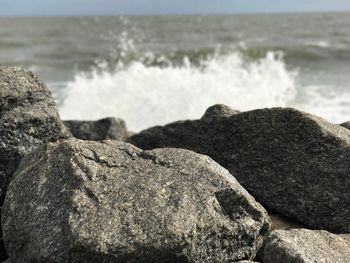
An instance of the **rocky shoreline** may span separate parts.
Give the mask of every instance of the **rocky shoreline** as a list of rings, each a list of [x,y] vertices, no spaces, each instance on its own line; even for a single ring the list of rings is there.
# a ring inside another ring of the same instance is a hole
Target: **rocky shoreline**
[[[136,134],[129,133],[122,119],[108,118],[96,121],[61,121],[51,95],[45,84],[30,72],[14,67],[0,66],[0,195],[2,240],[0,250],[1,260],[10,263],[41,262],[161,262],[208,263],[245,262],[278,263],[323,262],[350,263],[350,133],[347,122],[341,125],[332,124],[318,117],[290,108],[274,108],[240,112],[223,105],[215,105],[209,108],[200,120],[186,120],[151,128]]]

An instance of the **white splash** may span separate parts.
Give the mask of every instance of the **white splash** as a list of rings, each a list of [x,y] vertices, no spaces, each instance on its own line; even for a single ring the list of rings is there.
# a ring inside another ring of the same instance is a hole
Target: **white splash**
[[[96,119],[108,116],[114,116],[122,118],[126,121],[130,130],[136,131],[156,125],[163,124],[178,120],[199,118],[204,112],[207,107],[217,103],[224,103],[235,109],[246,110],[265,107],[282,106],[287,106],[293,103],[296,95],[295,82],[296,72],[287,70],[281,57],[277,54],[270,52],[262,59],[255,61],[245,61],[238,53],[222,56],[215,56],[203,62],[201,67],[194,66],[185,58],[182,66],[169,66],[165,67],[151,66],[146,66],[140,62],[134,62],[126,67],[117,69],[111,72],[94,70],[88,74],[82,72],[76,76],[74,81],[68,83],[66,90],[66,98],[60,109],[62,119]]]

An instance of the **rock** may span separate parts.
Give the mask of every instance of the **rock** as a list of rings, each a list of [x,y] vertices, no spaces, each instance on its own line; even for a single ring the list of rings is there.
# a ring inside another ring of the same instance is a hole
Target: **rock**
[[[48,89],[39,79],[30,72],[14,67],[0,66],[0,208],[4,199],[7,187],[22,157],[47,142],[54,141],[60,138],[66,138],[69,134],[63,125],[55,108],[55,104]],[[5,253],[1,251],[0,258],[4,259],[7,257],[2,257]],[[0,251],[2,246],[0,243]]]
[[[270,226],[268,215],[261,205],[254,200],[227,171],[209,158],[187,150],[177,149],[160,149],[149,151],[143,151],[127,143],[109,140],[101,142],[69,140],[49,144],[24,158],[9,187],[3,210],[4,215],[3,222],[5,244],[10,256],[14,262],[21,262],[22,257],[32,262],[80,262],[229,262],[253,258]]]
[[[225,105],[221,104],[217,104],[208,108],[204,114],[201,119],[203,121],[211,121],[217,118],[228,117],[240,113],[240,112],[229,107]]]
[[[64,121],[65,126],[66,125],[73,135],[76,138],[84,140],[96,140],[96,141],[109,139],[116,140],[120,140],[122,141],[129,137],[125,122],[121,119],[117,119],[112,117],[94,121],[79,121],[75,120],[69,121]]]
[[[209,122],[197,121],[182,121],[146,130],[129,138],[129,142],[143,149],[149,149],[167,147],[177,147],[192,150],[199,153],[207,155],[229,170],[246,189],[259,201],[272,211],[302,223],[309,227],[325,229],[338,233],[350,233],[350,197],[349,193],[350,185],[350,132],[345,128],[331,124],[321,118],[289,108],[273,108],[256,110],[233,115],[228,117],[216,118]]]
[[[350,121],[346,122],[345,122],[339,125],[345,128],[350,129]]]
[[[228,117],[240,112],[234,110],[227,106],[221,104],[217,104],[208,108],[203,116],[200,120],[191,120],[179,121],[163,126],[156,126],[137,134],[133,134],[127,141],[144,149],[152,149],[165,147],[169,146],[179,148],[189,149],[196,152],[202,152],[202,145],[198,142],[206,140],[206,136],[205,131],[210,128],[211,124],[216,122],[217,119]]]
[[[8,257],[7,253],[5,249],[5,245],[4,247],[2,232],[1,225],[0,223],[0,262],[1,262],[5,261]],[[0,220],[1,218],[1,208],[0,210]]]
[[[269,236],[265,250],[264,263],[307,263],[312,262],[325,263],[329,262],[340,263],[346,263],[350,262],[350,241],[338,235],[333,234],[326,231],[320,230],[293,229],[288,231],[280,230],[276,230]]]
[[[280,215],[269,212],[269,216],[271,220],[271,227],[270,232],[271,232],[275,230],[285,230],[305,228],[305,226],[300,223],[281,216]],[[264,256],[264,252],[268,235],[264,236],[264,240],[263,244],[257,253],[255,260],[257,260],[263,262]]]
[[[30,72],[14,67],[0,66],[0,163],[0,191],[2,198],[13,173],[16,169],[22,157],[40,146],[44,143],[68,137],[68,133],[66,129],[63,125],[56,110],[54,102],[49,91],[44,84],[35,76]]]
[[[174,147],[178,148],[189,149],[196,152],[201,152],[202,147],[199,142],[205,138],[201,138],[201,124],[199,120],[187,120],[185,121],[180,121],[169,124],[165,126],[156,126],[131,136],[126,140],[129,142],[146,150],[151,149],[168,147]]]

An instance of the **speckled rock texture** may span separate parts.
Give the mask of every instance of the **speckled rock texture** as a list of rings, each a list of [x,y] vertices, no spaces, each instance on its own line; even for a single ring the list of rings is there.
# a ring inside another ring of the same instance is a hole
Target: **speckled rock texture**
[[[253,259],[262,242],[262,237],[270,229],[270,221],[265,209],[250,196],[228,171],[206,156],[182,149],[158,149],[150,151],[143,151],[130,144],[111,140],[101,142],[85,141],[74,139],[46,145],[23,159],[9,187],[3,210],[4,214],[3,221],[5,244],[14,263],[31,262],[200,262],[222,263]]]
[[[294,229],[289,231],[281,230],[277,230],[271,233],[267,241],[267,244],[265,248],[264,259],[264,263],[342,263],[350,263],[350,240],[342,237],[341,235],[337,235],[321,230]]]
[[[266,207],[277,213],[301,222],[309,227],[329,230],[338,233],[350,233],[350,131],[338,125],[332,124],[318,117],[289,108],[273,108],[256,110],[237,114],[226,117],[215,118],[208,122],[202,120],[177,122],[161,127],[157,127],[146,130],[129,138],[129,142],[143,149],[148,149],[166,147],[176,147],[188,149],[207,155],[229,170],[244,187],[259,201]]]
[[[64,138],[68,137],[68,133],[66,129],[63,125],[55,108],[55,104],[48,89],[39,79],[30,72],[14,67],[0,66],[0,208],[4,199],[7,187],[22,157],[47,142],[54,141],[60,138]],[[0,253],[0,258],[4,259],[4,253]]]
[[[94,121],[77,121],[79,120],[64,121],[65,126],[68,128],[75,138],[85,140],[92,140],[97,141],[110,139],[113,140],[118,140],[123,141],[129,137],[129,134],[126,127],[124,120],[115,118],[114,117],[110,117]]]
[[[350,129],[350,121],[346,122],[343,123],[339,125],[348,129]]]
[[[216,118],[220,118],[229,117],[236,114],[240,113],[240,111],[235,110],[223,104],[217,104],[208,108],[200,120],[209,122],[215,120]]]
[[[2,197],[12,174],[17,167],[22,157],[44,143],[67,137],[68,133],[66,129],[61,122],[50,92],[45,85],[35,76],[30,72],[14,67],[0,66],[0,165],[0,192]]]
[[[127,141],[144,149],[150,149],[166,147],[173,147],[187,149],[197,152],[202,152],[204,145],[202,145],[202,141],[206,141],[207,137],[206,130],[211,129],[211,125],[219,120],[226,118],[239,113],[240,111],[234,110],[227,106],[222,104],[217,104],[208,108],[200,120],[189,120],[179,121],[163,126],[156,126],[143,131],[140,133],[133,134]]]
[[[299,229],[304,228],[306,227],[299,222],[298,222],[282,217],[279,215],[269,212],[269,216],[271,220],[271,227],[270,232],[274,231],[275,230],[282,230]],[[264,236],[264,241],[256,256],[255,260],[263,262],[264,254],[264,249],[266,245],[266,241],[268,237],[268,235]]]

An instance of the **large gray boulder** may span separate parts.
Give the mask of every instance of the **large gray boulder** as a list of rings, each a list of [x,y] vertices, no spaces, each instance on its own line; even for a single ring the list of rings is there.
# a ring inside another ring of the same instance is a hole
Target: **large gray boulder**
[[[14,67],[0,66],[0,208],[4,199],[7,187],[22,157],[34,150],[46,142],[55,141],[61,138],[65,138],[69,135],[62,123],[56,110],[54,102],[49,91],[43,83],[35,76],[30,72]],[[1,240],[0,242],[0,259],[4,260],[5,253],[1,248]]]
[[[65,126],[67,127],[75,138],[85,140],[95,140],[97,141],[110,139],[123,141],[129,137],[129,134],[127,130],[125,122],[121,119],[117,119],[113,117],[109,117],[95,121],[82,121],[76,120],[64,121]]]
[[[341,236],[330,233],[326,231],[318,230],[294,229],[289,231],[281,230],[277,230],[271,233],[266,244],[263,263],[315,263],[313,262],[322,263],[346,263],[350,262],[350,240]]]
[[[261,205],[256,202],[227,171],[209,158],[187,150],[177,149],[160,149],[149,151],[143,151],[129,144],[111,140],[100,142],[73,140],[68,140],[57,143],[51,143],[23,159],[9,187],[3,210],[4,214],[3,221],[5,244],[13,262],[183,262],[233,262],[243,259],[252,259],[262,242],[263,236],[268,230],[270,226],[268,215]]]
[[[165,147],[176,147],[188,149],[207,155],[229,170],[246,189],[266,207],[289,218],[299,221],[312,228],[319,228],[341,233],[350,232],[350,131],[338,125],[334,125],[318,117],[289,108],[272,108],[240,113],[226,117],[212,118],[208,121],[199,120],[191,121],[182,121],[146,130],[129,138],[129,142],[143,149],[149,149]]]

